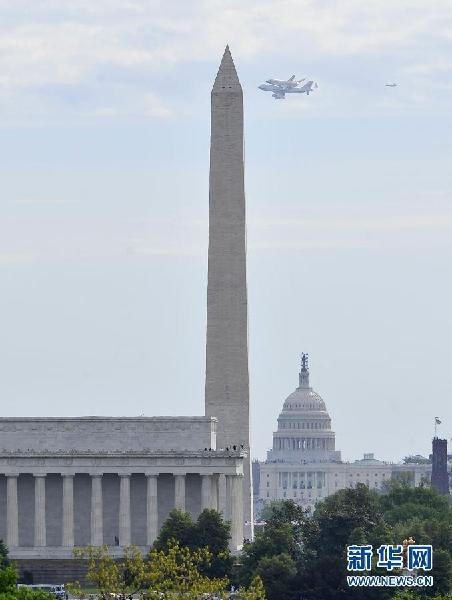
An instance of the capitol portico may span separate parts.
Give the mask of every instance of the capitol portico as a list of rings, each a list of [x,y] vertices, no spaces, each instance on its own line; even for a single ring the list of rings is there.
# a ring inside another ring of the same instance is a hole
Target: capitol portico
[[[195,519],[204,508],[221,509],[231,522],[231,548],[237,549],[243,541],[243,512],[242,489],[244,451],[215,450],[217,419],[210,417],[151,417],[123,418],[85,417],[79,418],[0,418],[0,539],[6,539],[12,559],[35,558],[71,558],[73,546],[106,545],[119,549],[131,543],[143,548],[149,548],[170,511],[175,507],[190,512]],[[219,481],[224,477],[226,494],[224,506],[220,506]]]

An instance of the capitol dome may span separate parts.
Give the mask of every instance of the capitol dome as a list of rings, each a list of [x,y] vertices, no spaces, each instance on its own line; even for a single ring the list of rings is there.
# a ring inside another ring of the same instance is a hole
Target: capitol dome
[[[278,419],[278,429],[273,435],[273,448],[268,453],[267,460],[281,462],[308,462],[341,461],[340,452],[335,450],[335,434],[331,429],[331,419],[321,396],[310,387],[309,380],[308,356],[303,353],[301,361],[301,369],[299,375],[299,386],[286,399]]]

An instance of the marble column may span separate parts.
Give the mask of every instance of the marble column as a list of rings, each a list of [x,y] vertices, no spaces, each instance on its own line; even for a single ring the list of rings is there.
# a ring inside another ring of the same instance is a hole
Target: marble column
[[[99,546],[103,545],[103,510],[102,487],[102,474],[93,474],[91,477],[92,488],[91,497],[91,546]]]
[[[227,506],[229,507],[228,511],[230,515],[231,528],[230,551],[236,551],[241,549],[243,545],[244,520],[243,501],[243,475],[226,475],[227,489]]]
[[[152,474],[146,474],[147,480],[147,545],[151,546],[157,537],[158,533],[158,498],[157,493],[158,475]]]
[[[63,474],[63,500],[62,523],[62,546],[67,547],[74,547],[74,497],[73,490],[74,474]]]
[[[213,474],[212,478],[211,479],[212,488],[211,493],[211,502],[212,508],[218,511],[220,510],[219,505],[219,481],[220,475],[218,474]]]
[[[120,494],[119,517],[119,538],[120,546],[131,545],[131,523],[130,500],[130,479],[131,475],[121,473],[119,474],[120,480]]]
[[[180,474],[174,476],[175,480],[175,508],[180,510],[185,511],[185,475],[178,475]]]
[[[212,499],[211,501],[212,491],[212,475],[208,474],[201,474],[201,512],[205,509],[210,509],[212,505]]]
[[[7,530],[6,542],[9,548],[16,547],[19,545],[18,514],[18,503],[17,486],[18,474],[7,474],[7,504],[6,508]]]
[[[46,501],[46,479],[45,481],[46,474],[34,474],[35,482],[35,511],[34,534],[34,547],[46,547],[46,513],[45,509]]]
[[[225,495],[224,516],[224,520],[226,521],[230,521],[231,519],[231,476],[229,475],[224,476],[225,482]]]

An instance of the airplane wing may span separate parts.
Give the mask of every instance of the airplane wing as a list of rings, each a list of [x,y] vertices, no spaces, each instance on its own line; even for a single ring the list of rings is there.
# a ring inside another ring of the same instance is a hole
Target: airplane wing
[[[295,78],[295,74],[291,76],[288,81],[293,81]]]
[[[279,90],[273,92],[272,97],[275,99],[285,99],[285,94],[287,90],[283,90],[279,91]]]
[[[287,93],[304,93],[308,94],[312,91],[312,87],[314,83],[313,81],[308,81],[307,83],[300,87],[296,88],[291,88],[284,91]]]

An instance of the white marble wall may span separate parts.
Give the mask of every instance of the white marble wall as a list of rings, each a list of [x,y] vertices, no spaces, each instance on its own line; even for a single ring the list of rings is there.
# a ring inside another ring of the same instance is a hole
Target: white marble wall
[[[213,417],[84,417],[71,418],[0,418],[0,451],[44,452],[67,451],[117,452],[140,451],[196,451],[205,448],[216,449],[216,439],[217,419]]]

